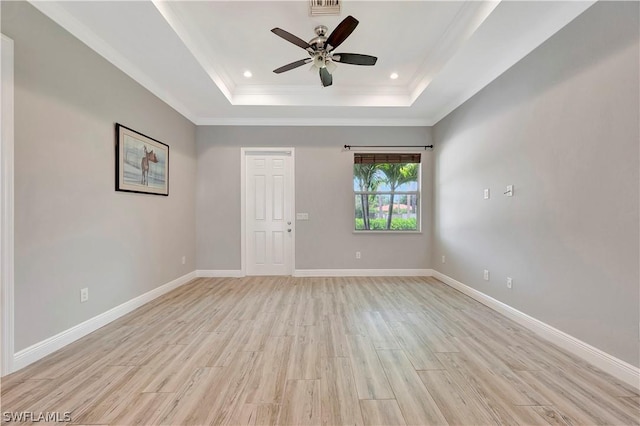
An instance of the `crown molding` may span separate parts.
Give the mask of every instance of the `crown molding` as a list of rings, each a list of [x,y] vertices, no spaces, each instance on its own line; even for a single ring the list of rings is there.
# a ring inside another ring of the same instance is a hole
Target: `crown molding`
[[[559,31],[594,4],[597,0],[579,0],[581,1],[560,2],[554,3],[554,10],[548,10],[545,15],[538,13],[532,21],[521,23],[535,29],[518,38],[516,43],[511,43],[508,49],[498,48],[486,53],[485,58],[492,66],[487,66],[475,82],[456,94],[451,94],[447,103],[442,104],[432,118],[433,122],[437,123],[488,85]],[[477,40],[473,40],[463,49],[482,49],[482,44],[489,45],[497,45],[496,41],[485,31],[479,30]],[[491,19],[495,21],[502,21],[504,27],[514,20],[508,8],[493,8]],[[506,7],[509,2],[505,2]]]
[[[195,125],[208,126],[328,126],[347,127],[351,126],[392,127],[428,127],[433,125],[434,123],[426,119],[406,119],[402,118],[386,119],[346,118],[269,118],[257,117],[253,118],[237,117],[227,117],[225,118],[200,118],[195,121]]]
[[[198,31],[197,26],[188,24],[188,20],[180,15],[180,10],[169,2],[158,0],[151,0],[154,5],[231,105],[238,106],[338,106],[361,107],[410,107],[428,86],[431,81],[479,27],[501,1],[477,2],[469,2],[462,7],[438,44],[436,51],[429,53],[422,65],[407,85],[401,86],[363,87],[334,87],[329,91],[319,85],[315,86],[288,86],[284,85],[262,86],[247,84],[237,84],[220,65],[224,62],[221,55],[205,39]]]
[[[41,1],[28,0],[30,4],[70,33],[79,40],[126,74],[190,121],[194,123],[194,115],[191,110],[164,89],[150,77],[133,64],[101,38],[92,30],[83,24],[70,14],[57,2]]]
[[[466,43],[496,8],[500,4],[501,0],[496,1],[478,2],[468,2],[462,7],[441,37],[437,44],[435,51],[431,52],[416,72],[407,89],[410,94],[410,103],[413,104],[445,66],[459,51],[462,46]]]
[[[204,40],[202,32],[194,32],[176,3],[154,0],[148,7],[174,33],[226,99],[222,99],[205,77],[203,81],[216,97],[216,102],[203,107],[189,106],[190,99],[180,97],[180,93],[173,92],[170,84],[160,84],[159,78],[153,78],[153,71],[135,64],[135,59],[129,59],[108,42],[108,36],[100,37],[97,30],[82,22],[64,2],[28,0],[32,5],[156,96],[196,125],[249,125],[294,126],[432,126],[474,95],[506,70],[593,4],[594,0],[567,2],[551,2],[553,7],[541,8],[530,1],[529,11],[517,22],[528,31],[513,35],[514,3],[509,1],[467,2],[458,12],[435,47],[425,54],[427,58],[407,85],[387,85],[379,87],[335,86],[328,90],[318,85],[293,86],[289,85],[262,86],[234,82],[221,66],[220,54]],[[358,115],[378,116],[384,118],[314,117],[315,106],[321,111],[328,106],[360,108]],[[376,107],[405,108],[397,114],[421,115],[421,118],[386,118],[376,111]],[[278,106],[304,107],[299,114],[312,117],[278,117],[283,111]],[[514,36],[500,44],[501,30]],[[263,117],[232,117],[250,112]],[[255,106],[255,108],[237,108],[237,106]]]
[[[318,84],[316,85],[295,86],[285,85],[277,86],[251,85],[237,86],[232,101],[232,105],[299,106],[328,106],[383,107],[406,107],[411,106],[410,94],[405,87],[393,86],[382,86],[374,88],[359,86],[342,87],[338,86],[332,87],[328,90]]]
[[[203,37],[195,26],[188,26],[176,11],[171,2],[156,0],[152,0],[152,3],[185,46],[192,54],[196,60],[229,102],[233,104],[233,93],[236,87],[233,81],[220,67],[215,65],[223,62],[221,56],[210,48],[204,49],[205,44]]]

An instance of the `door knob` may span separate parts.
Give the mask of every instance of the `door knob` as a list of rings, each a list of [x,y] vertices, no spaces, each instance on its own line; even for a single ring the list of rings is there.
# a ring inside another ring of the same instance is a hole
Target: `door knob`
[[[290,227],[288,230],[287,228],[287,232],[290,232],[288,233],[292,232],[292,230]]]

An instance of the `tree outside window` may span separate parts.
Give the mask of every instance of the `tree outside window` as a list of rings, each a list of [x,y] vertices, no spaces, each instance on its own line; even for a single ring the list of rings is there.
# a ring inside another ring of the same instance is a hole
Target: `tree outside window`
[[[355,231],[419,231],[420,227],[419,219],[420,193],[420,154],[377,154],[355,154],[354,161],[353,183],[355,199]]]

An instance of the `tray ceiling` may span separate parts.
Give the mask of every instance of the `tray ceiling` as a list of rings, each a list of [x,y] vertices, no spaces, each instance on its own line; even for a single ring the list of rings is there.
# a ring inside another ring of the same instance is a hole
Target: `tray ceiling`
[[[308,3],[304,1],[264,1],[35,1],[33,5],[196,124],[291,125],[432,125],[480,90],[589,7],[595,1],[343,1],[340,16],[310,16]],[[280,27],[307,41],[314,36],[313,27],[322,24],[331,30],[349,14],[361,22],[338,51],[373,55],[379,58],[375,67],[365,67],[340,64],[333,74],[334,85],[323,89],[317,74],[305,66],[280,74],[273,74],[272,69],[308,56],[304,50],[272,34],[271,28]],[[389,78],[392,73],[398,74],[397,80]],[[243,76],[247,70],[251,72],[251,78]]]

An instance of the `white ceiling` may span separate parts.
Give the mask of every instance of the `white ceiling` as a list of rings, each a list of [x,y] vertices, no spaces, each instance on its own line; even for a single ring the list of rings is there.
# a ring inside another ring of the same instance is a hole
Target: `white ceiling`
[[[378,1],[343,0],[340,16],[310,17],[308,1],[232,1],[32,1],[33,5],[196,124],[289,125],[433,125],[489,83],[589,7],[594,1]],[[379,57],[374,67],[338,64],[332,87],[322,88],[317,72],[309,72],[308,65],[280,74],[273,74],[272,69],[309,56],[305,51],[270,32],[272,28],[279,27],[305,40],[314,37],[313,27],[323,23],[330,31],[349,14],[361,21],[354,32],[336,51],[367,54]],[[391,72],[399,73],[398,80],[389,79]],[[254,75],[250,78],[242,76],[247,69]]]

